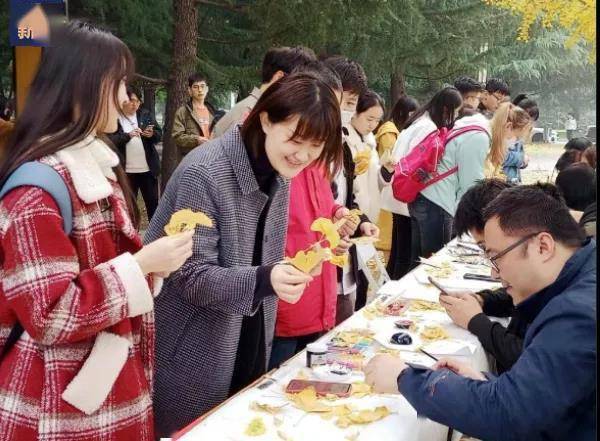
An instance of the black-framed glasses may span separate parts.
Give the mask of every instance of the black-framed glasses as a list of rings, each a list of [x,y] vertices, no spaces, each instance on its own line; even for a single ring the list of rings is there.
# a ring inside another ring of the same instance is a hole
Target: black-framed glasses
[[[499,268],[496,261],[505,255],[515,248],[541,233],[541,232],[532,233],[525,236],[516,242],[499,252],[495,255],[487,258],[486,264],[492,268],[497,272],[500,272]]]

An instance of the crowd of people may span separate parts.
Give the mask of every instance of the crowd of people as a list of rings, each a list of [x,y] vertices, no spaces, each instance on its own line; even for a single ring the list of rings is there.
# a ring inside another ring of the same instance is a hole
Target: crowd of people
[[[556,183],[521,184],[521,171],[530,161],[523,147],[540,113],[536,101],[523,94],[511,100],[507,83],[491,78],[484,85],[464,75],[422,104],[403,95],[387,115],[384,99],[368,87],[366,72],[358,62],[339,55],[320,58],[306,47],[271,48],[263,58],[261,84],[224,115],[208,103],[208,78],[195,72],[188,79],[189,101],[175,113],[171,135],[182,158],[159,198],[160,159],[156,148],[163,130],[142,104],[140,91],[126,83],[134,71],[134,57],[118,37],[77,20],[58,29],[43,59],[0,166],[0,439],[147,440],[168,437],[300,351],[366,305],[369,286],[351,239],[358,237],[380,238],[381,247],[390,251],[387,267],[391,279],[399,279],[457,235],[471,235],[484,252],[492,275],[503,283],[500,290],[443,294],[439,301],[455,324],[475,334],[494,361],[493,372],[482,373],[452,359],[442,359],[430,370],[408,365],[399,357],[377,356],[365,367],[366,380],[377,392],[402,393],[419,414],[482,439],[588,439],[595,432],[596,262],[595,147],[578,137],[570,140],[558,164]],[[436,169],[445,177],[425,187],[411,203],[397,200],[392,189],[400,160],[419,148],[432,133],[450,134]],[[341,237],[332,254],[349,258],[341,268],[324,261],[308,274],[283,261],[321,239],[310,226],[317,217],[331,219]],[[214,225],[165,236],[171,215],[184,209],[205,213]],[[143,240],[139,234],[138,192],[147,207],[149,226]],[[488,317],[511,317],[507,328]],[[36,173],[25,172],[34,163]]]

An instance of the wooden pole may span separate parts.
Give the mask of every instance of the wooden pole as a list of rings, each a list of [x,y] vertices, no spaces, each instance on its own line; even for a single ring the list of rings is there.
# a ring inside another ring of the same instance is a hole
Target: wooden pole
[[[42,47],[28,46],[16,46],[14,52],[14,61],[13,65],[15,82],[16,108],[16,117],[23,110],[30,86],[36,74],[41,61],[42,51]]]

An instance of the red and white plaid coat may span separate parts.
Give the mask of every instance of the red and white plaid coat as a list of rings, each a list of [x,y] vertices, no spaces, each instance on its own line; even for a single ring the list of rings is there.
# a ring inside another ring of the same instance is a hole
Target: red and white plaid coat
[[[69,237],[65,234],[57,205],[49,194],[36,187],[21,187],[10,192],[0,202],[0,347],[18,319],[26,331],[0,363],[0,440],[153,440],[152,385],[154,334],[152,282],[144,276],[131,254],[140,249],[141,240],[130,220],[122,192],[110,171],[115,159],[99,139],[88,138],[89,145],[75,145],[72,154],[49,156],[41,161],[53,166],[63,177],[70,191],[73,209],[73,230]],[[99,155],[85,149],[99,148]]]

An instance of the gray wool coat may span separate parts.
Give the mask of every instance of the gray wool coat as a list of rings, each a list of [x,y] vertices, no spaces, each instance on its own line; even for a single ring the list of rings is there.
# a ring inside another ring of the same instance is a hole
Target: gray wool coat
[[[164,235],[163,229],[175,211],[187,208],[205,213],[213,220],[214,228],[197,227],[194,238],[193,255],[179,270],[166,279],[161,292],[155,302],[156,334],[156,362],[154,400],[155,423],[158,436],[166,436],[182,428],[227,398],[234,367],[243,315],[252,315],[261,307],[264,311],[266,367],[270,356],[276,315],[277,297],[273,295],[264,298],[257,308],[253,310],[253,298],[258,266],[251,267],[258,219],[269,197],[260,191],[241,137],[238,126],[221,137],[204,144],[186,156],[169,181],[145,238],[146,244]],[[277,176],[272,201],[266,217],[263,241],[262,265],[270,265],[283,260],[288,219],[289,181]]]

